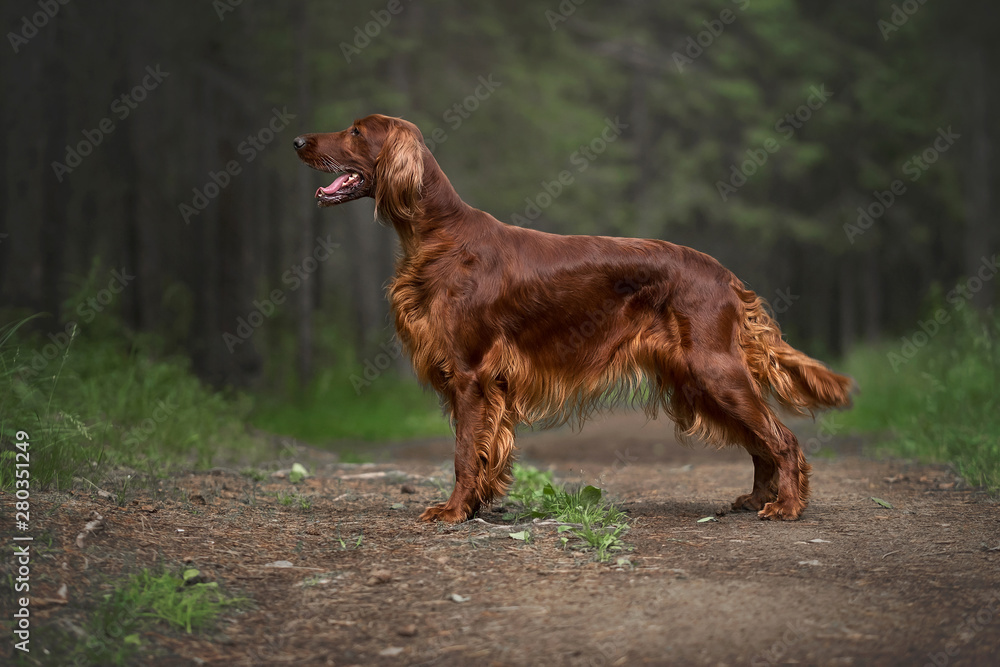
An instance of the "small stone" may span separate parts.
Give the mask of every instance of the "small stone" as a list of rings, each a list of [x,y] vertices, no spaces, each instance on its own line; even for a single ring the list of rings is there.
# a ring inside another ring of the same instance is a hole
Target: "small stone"
[[[400,492],[404,494],[414,494],[417,492],[415,487],[410,484],[403,484],[400,488]]]
[[[414,624],[409,624],[401,627],[397,629],[397,634],[404,637],[414,637],[417,633],[417,626]]]
[[[392,580],[392,574],[389,570],[382,569],[378,570],[374,570],[370,575],[367,581],[368,586],[372,586],[387,583]]]

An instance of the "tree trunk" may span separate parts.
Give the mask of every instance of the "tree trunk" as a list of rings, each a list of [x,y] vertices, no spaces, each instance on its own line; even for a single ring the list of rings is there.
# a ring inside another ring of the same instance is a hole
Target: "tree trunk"
[[[962,105],[966,115],[966,125],[968,129],[965,150],[968,159],[964,160],[966,181],[964,196],[966,223],[965,248],[965,276],[972,278],[981,269],[984,257],[991,257],[996,251],[991,212],[992,207],[991,194],[991,144],[990,129],[992,120],[987,101],[988,92],[992,87],[991,78],[987,76],[983,47],[978,43],[971,46],[964,64],[968,73],[965,81],[967,103]],[[982,288],[972,296],[972,303],[981,308],[995,303],[996,280],[982,282]]]
[[[296,368],[300,388],[305,388],[311,379],[313,364],[313,322],[314,286],[320,282],[318,275],[312,275],[298,290],[295,297],[297,320],[296,324],[297,342]],[[298,117],[301,129],[309,126],[312,104],[308,62],[308,35],[309,19],[306,0],[298,0],[293,9],[297,43],[295,57],[295,73],[297,84]],[[296,177],[296,188],[299,235],[296,263],[310,256],[315,242],[315,205],[312,197],[310,172],[306,169],[298,169]]]

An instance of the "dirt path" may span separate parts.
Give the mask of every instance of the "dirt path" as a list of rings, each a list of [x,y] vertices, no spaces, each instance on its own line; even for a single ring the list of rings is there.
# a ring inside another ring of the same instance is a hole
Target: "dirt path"
[[[312,507],[284,506],[274,494],[293,490],[287,479],[256,482],[226,471],[185,477],[158,493],[137,496],[123,508],[91,494],[33,496],[37,544],[48,542],[33,561],[33,658],[40,664],[64,664],[65,642],[83,627],[100,589],[116,574],[158,564],[190,563],[209,578],[253,597],[258,607],[224,622],[211,640],[167,632],[146,634],[137,664],[284,665],[636,665],[773,665],[998,665],[1000,649],[1000,515],[996,501],[961,486],[945,468],[859,458],[850,442],[832,442],[814,456],[813,500],[802,520],[792,523],[761,522],[749,513],[723,514],[715,522],[699,523],[749,488],[753,469],[746,454],[685,449],[673,444],[668,424],[619,415],[591,425],[581,433],[560,430],[521,438],[521,460],[555,470],[561,480],[600,484],[632,518],[625,563],[598,564],[579,551],[561,549],[555,527],[535,527],[531,544],[513,540],[497,512],[456,527],[415,524],[421,509],[450,491],[450,441],[440,440],[386,449],[383,462],[361,466],[336,465],[329,456],[312,453],[318,474],[294,488]],[[104,515],[107,528],[78,548],[74,540],[94,509]],[[4,531],[11,521],[13,498],[2,495]],[[0,654],[5,665],[14,652],[7,639]],[[872,495],[890,502],[892,510],[876,504]],[[67,603],[61,604],[60,585],[67,584]],[[3,619],[12,617],[2,596]],[[268,567],[285,560],[293,567]],[[5,558],[3,575],[13,570]]]

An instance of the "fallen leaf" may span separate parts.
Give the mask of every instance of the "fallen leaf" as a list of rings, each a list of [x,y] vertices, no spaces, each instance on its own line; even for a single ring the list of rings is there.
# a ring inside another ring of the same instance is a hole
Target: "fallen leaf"
[[[698,523],[713,522],[718,522],[718,519],[714,516],[707,516],[697,520]]]
[[[379,655],[384,656],[390,657],[399,655],[404,651],[404,647],[387,647],[379,652]]]
[[[812,543],[830,543],[830,541],[819,538],[815,538],[815,539],[810,540],[807,542]]]
[[[807,560],[805,561],[799,561],[797,564],[805,566],[820,566],[821,562],[818,560]]]
[[[309,476],[309,474],[305,467],[298,463],[294,463],[289,474],[289,481],[294,484],[299,482]]]
[[[84,540],[90,535],[104,529],[104,524],[103,517],[95,511],[91,511],[91,520],[85,526],[82,532],[79,533],[76,539],[77,548],[84,549]]]
[[[382,478],[388,476],[388,473],[384,471],[377,471],[373,472],[361,473],[340,476],[339,479],[344,480],[348,480],[357,479],[361,480]]]
[[[283,568],[287,568],[294,567],[292,563],[286,560],[279,560],[269,563],[265,564],[264,568],[265,567]]]
[[[514,533],[509,533],[509,537],[513,539],[523,541],[527,541],[529,535],[528,531],[522,531]]]
[[[869,498],[879,505],[885,508],[890,509],[894,509],[892,505],[886,501],[880,498],[874,497]]]
[[[448,598],[457,603],[463,603],[469,601],[471,598],[471,596],[463,596],[456,593],[452,593]]]

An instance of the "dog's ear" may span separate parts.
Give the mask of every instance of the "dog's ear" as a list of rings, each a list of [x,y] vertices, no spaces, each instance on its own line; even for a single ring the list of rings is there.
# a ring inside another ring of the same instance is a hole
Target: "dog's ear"
[[[418,135],[408,127],[398,124],[392,124],[376,160],[375,179],[375,191],[376,215],[380,214],[386,218],[412,219],[418,215],[420,208],[421,187],[424,168],[423,143]]]

